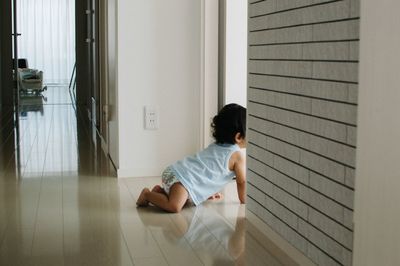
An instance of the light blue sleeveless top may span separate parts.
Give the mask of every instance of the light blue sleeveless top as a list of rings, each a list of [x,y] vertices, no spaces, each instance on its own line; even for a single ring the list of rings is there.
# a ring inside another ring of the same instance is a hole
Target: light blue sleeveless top
[[[178,161],[170,166],[176,177],[187,190],[194,204],[197,205],[208,199],[212,195],[222,190],[222,189],[228,182],[232,180],[234,176],[234,172],[229,170],[229,159],[233,153],[240,150],[239,146],[235,144],[219,144],[213,143],[203,150],[194,155],[186,157],[182,160]]]

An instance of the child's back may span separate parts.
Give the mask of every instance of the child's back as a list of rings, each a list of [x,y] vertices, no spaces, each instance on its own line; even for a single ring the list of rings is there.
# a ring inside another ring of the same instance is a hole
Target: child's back
[[[232,154],[236,152],[240,152],[240,147],[236,144],[219,144],[213,143],[206,148],[195,155],[187,157],[173,164],[170,167],[178,179],[188,191],[190,197],[195,205],[197,205],[206,200],[211,196],[221,190],[226,184],[232,180],[235,175],[235,173],[229,164]]]

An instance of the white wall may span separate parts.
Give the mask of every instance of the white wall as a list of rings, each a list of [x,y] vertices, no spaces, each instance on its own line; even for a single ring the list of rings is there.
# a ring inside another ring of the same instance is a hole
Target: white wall
[[[400,88],[400,35],[397,30],[400,26],[400,17],[397,13],[400,9],[400,2],[396,0],[385,0],[383,1],[363,1],[361,7],[361,32],[359,106],[357,155],[355,199],[355,236],[353,265],[357,266],[380,265],[400,265],[400,209],[399,205],[400,199],[400,140]]]
[[[247,1],[239,0],[226,0],[226,50],[225,81],[225,103],[237,103],[243,106],[246,106],[247,94]]]
[[[151,0],[144,1],[136,0],[121,0],[118,4],[118,46],[119,126],[119,163],[118,176],[149,176],[160,175],[163,168],[186,155],[194,153],[200,146],[200,113],[201,45],[201,1],[193,0],[171,0],[167,1]],[[155,131],[143,130],[143,109],[145,105],[159,106],[159,129]]]

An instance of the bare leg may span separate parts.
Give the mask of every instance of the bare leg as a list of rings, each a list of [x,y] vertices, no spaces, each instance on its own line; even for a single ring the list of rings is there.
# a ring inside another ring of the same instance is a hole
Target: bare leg
[[[147,189],[149,188],[144,188],[141,193],[136,203],[138,207],[144,207],[148,206],[149,202],[146,200],[144,195],[151,190]],[[166,195],[166,193],[162,187],[158,185],[157,185],[152,188],[151,192],[161,193]]]
[[[189,195],[187,191],[181,183],[175,183],[170,189],[169,197],[165,193],[161,193],[150,191],[145,191],[143,194],[144,200],[145,200],[167,211],[176,213],[181,211],[187,200]]]

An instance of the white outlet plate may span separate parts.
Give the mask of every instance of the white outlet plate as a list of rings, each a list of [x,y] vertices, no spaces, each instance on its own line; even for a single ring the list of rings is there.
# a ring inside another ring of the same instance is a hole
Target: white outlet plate
[[[156,107],[152,106],[145,106],[144,109],[144,126],[146,130],[154,130],[158,129],[159,125],[158,124],[158,110]]]

